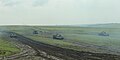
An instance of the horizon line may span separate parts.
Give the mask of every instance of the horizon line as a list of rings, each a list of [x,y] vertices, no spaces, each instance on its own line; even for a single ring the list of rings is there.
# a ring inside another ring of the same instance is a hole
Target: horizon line
[[[29,26],[64,26],[77,25],[87,25],[100,24],[120,24],[120,23],[93,23],[89,24],[0,24],[0,26],[15,26],[16,25],[20,26],[24,25]]]

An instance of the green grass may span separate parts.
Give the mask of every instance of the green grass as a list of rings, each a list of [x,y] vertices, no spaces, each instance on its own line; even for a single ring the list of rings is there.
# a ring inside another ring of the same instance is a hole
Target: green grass
[[[4,40],[0,38],[0,56],[7,56],[13,54],[14,54],[20,51],[15,45],[8,41]]]
[[[98,28],[94,27],[96,28],[84,27],[72,27],[68,26],[70,27],[64,26],[17,26],[19,27],[13,26],[12,27],[10,26],[8,27],[7,27],[9,31],[17,32],[18,33],[34,40],[38,41],[52,45],[53,45],[65,48],[77,50],[81,51],[85,51],[100,52],[104,52],[108,53],[108,50],[117,51],[115,52],[120,52],[120,41],[119,36],[120,38],[120,28]],[[50,34],[45,34],[33,35],[32,33],[34,29],[40,31],[53,33],[57,33],[56,32],[61,34],[64,35],[65,39],[63,40],[58,40],[52,39],[52,35]],[[98,33],[102,32],[103,31],[104,31],[110,34],[111,35],[107,37],[103,36],[98,36]],[[99,46],[103,48],[104,49],[99,48]],[[91,46],[93,47],[88,47]]]
[[[64,41],[62,40],[56,40],[51,38],[47,38],[39,36],[25,36],[28,37],[34,40],[48,44],[60,47],[64,48],[71,49],[79,51],[89,51],[90,50],[91,51],[95,49],[93,49],[83,48],[73,44],[74,43]]]

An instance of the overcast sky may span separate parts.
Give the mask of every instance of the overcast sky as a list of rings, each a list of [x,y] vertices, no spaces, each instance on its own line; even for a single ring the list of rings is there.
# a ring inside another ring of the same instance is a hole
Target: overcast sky
[[[120,0],[0,0],[0,24],[58,24],[56,25],[63,24],[85,24],[108,23],[120,23]]]

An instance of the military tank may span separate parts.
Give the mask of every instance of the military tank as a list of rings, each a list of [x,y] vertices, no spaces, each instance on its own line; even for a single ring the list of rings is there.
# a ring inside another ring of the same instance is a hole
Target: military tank
[[[97,35],[102,36],[109,36],[109,34],[108,33],[103,31],[104,32],[102,32]]]
[[[39,34],[38,31],[35,30],[34,32],[33,30],[33,34]]]
[[[65,38],[60,34],[55,34],[54,36],[53,34],[53,39],[63,40]]]
[[[10,38],[17,38],[17,35],[13,33],[11,33],[10,36]]]

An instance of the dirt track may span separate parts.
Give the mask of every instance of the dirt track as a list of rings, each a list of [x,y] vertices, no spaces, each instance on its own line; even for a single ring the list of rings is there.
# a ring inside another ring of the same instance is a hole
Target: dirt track
[[[31,47],[37,52],[36,56],[39,56],[45,58],[47,60],[120,60],[120,56],[116,55],[106,54],[102,53],[98,53],[84,52],[77,51],[68,49],[65,49],[58,47],[47,44],[32,40],[33,39],[27,38],[19,34],[12,32],[6,32],[9,33],[13,33],[17,35],[17,37],[16,38],[12,38],[20,42],[22,42],[22,43],[27,45]]]

